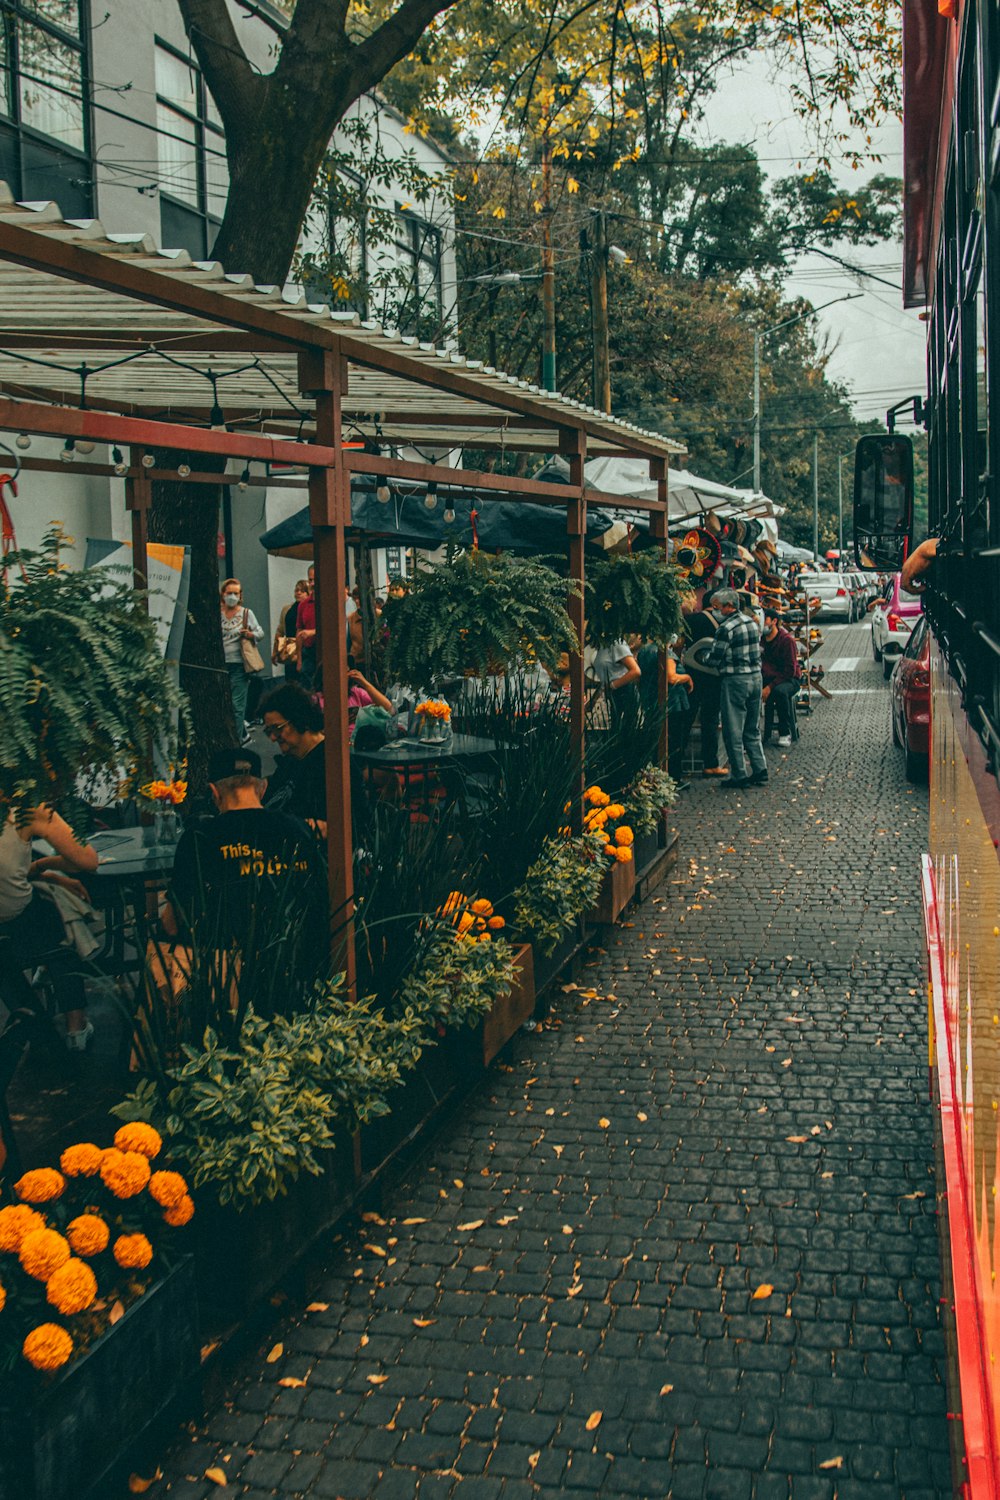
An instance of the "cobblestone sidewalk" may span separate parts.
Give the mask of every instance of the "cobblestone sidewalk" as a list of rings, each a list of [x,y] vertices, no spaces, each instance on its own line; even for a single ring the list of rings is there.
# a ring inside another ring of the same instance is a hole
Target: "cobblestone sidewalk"
[[[771,784],[738,797],[698,780],[677,811],[683,855],[675,876],[592,956],[580,988],[559,995],[554,1027],[516,1043],[510,1067],[489,1077],[382,1209],[335,1249],[316,1302],[295,1311],[238,1372],[224,1405],[165,1461],[159,1492],[180,1500],[222,1495],[505,1500],[570,1493],[708,1500],[926,1500],[951,1493],[947,1444],[917,867],[926,836],[926,793],[907,787],[887,730],[887,701],[861,625],[830,637],[824,659],[853,650],[860,668],[827,676],[838,696],[819,705],[790,752],[770,750]],[[203,1476],[217,1466],[225,1489]]]

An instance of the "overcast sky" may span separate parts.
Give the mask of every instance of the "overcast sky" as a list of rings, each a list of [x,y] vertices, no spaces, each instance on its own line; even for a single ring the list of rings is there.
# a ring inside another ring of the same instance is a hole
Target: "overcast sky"
[[[906,396],[925,393],[925,325],[918,320],[919,309],[903,311],[901,291],[902,244],[890,243],[871,248],[831,247],[835,254],[883,279],[859,278],[814,254],[798,260],[787,280],[788,294],[806,297],[815,305],[862,290],[863,296],[817,314],[820,326],[837,345],[829,366],[831,375],[851,388],[856,416],[882,418],[886,409]],[[802,121],[793,112],[785,94],[770,81],[766,64],[762,60],[736,74],[718,93],[698,134],[704,139],[753,143],[768,175],[779,177],[815,165],[815,148]],[[899,120],[888,119],[873,136],[883,161],[857,173],[833,160],[833,176],[846,187],[877,171],[900,176],[902,169],[902,129]]]

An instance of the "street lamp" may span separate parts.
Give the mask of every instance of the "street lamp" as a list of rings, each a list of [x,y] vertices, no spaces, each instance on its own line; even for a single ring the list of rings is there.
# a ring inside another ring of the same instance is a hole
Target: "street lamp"
[[[845,460],[854,458],[853,451],[839,457],[838,462],[838,544],[841,557],[841,568],[843,568],[844,543],[843,526],[843,473],[842,466]]]
[[[863,294],[859,292],[834,299],[763,330],[754,332],[754,379],[753,402],[754,476],[753,485],[755,493],[761,491],[760,430],[761,402],[760,397],[760,341],[771,334],[793,325],[835,304],[855,299]]]

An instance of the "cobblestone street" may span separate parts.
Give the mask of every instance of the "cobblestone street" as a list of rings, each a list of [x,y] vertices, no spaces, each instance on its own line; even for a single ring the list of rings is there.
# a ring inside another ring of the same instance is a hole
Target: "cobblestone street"
[[[769,747],[770,785],[734,795],[698,778],[676,808],[681,855],[670,879],[587,959],[576,987],[557,993],[552,1026],[521,1038],[384,1198],[380,1217],[350,1227],[308,1304],[293,1307],[233,1373],[225,1402],[162,1461],[165,1477],[151,1492],[182,1500],[221,1495],[506,1500],[571,1493],[704,1500],[926,1500],[951,1493],[946,1430],[918,865],[926,841],[927,789],[908,786],[888,729],[888,690],[872,659],[868,626],[829,628],[821,657],[834,698],[818,702],[791,751]]]

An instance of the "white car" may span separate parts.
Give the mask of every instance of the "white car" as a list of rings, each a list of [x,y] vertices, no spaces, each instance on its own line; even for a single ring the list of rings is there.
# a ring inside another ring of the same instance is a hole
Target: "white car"
[[[810,598],[818,598],[821,603],[821,616],[824,620],[839,615],[849,622],[853,621],[855,614],[855,604],[848,579],[843,574],[830,572],[808,573],[803,572],[798,579],[798,587],[804,590]]]
[[[908,646],[910,635],[922,615],[922,601],[901,591],[899,574],[893,574],[885,585],[872,610],[872,648],[875,661],[882,664],[884,678],[889,678],[896,663]]]

